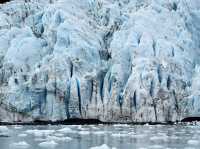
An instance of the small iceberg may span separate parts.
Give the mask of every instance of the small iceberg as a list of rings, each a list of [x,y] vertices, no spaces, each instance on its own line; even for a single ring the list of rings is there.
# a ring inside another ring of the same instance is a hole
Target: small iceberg
[[[14,129],[22,129],[24,127],[20,125],[16,125],[15,124]]]
[[[79,131],[78,133],[81,135],[89,135],[91,133],[88,131]]]
[[[137,139],[141,138],[141,139],[147,136],[144,134],[137,134],[130,136],[133,138],[137,138]]]
[[[101,129],[95,126],[91,126],[92,129],[94,130],[98,130]]]
[[[104,135],[108,132],[104,131],[96,131],[92,132],[94,135]]]
[[[13,148],[25,149],[30,147],[30,145],[26,142],[25,141],[21,141],[21,142],[12,143],[10,146]]]
[[[18,137],[26,137],[28,135],[26,134],[19,134]]]
[[[0,126],[0,137],[8,137],[9,135],[10,130],[6,127],[8,126]]]
[[[161,145],[153,145],[151,146],[150,147],[150,148],[157,149],[163,149],[165,147]]]
[[[166,141],[168,140],[168,136],[154,136],[149,138],[151,139],[149,140],[153,141],[157,141],[161,140]]]
[[[8,126],[0,126],[0,132],[6,132],[10,130],[6,127]]]
[[[61,137],[53,136],[49,136],[48,135],[47,140],[52,141],[63,141],[67,142],[72,140],[72,138],[70,137]]]
[[[55,133],[54,135],[58,137],[63,137],[65,135],[62,133]]]
[[[107,145],[106,144],[102,144],[104,145],[93,147],[89,148],[91,149],[117,149],[113,147],[111,148]]]
[[[188,143],[190,145],[199,145],[199,141],[197,140],[188,140],[187,144]]]
[[[117,127],[130,127],[130,125],[126,124],[115,124],[112,126]]]
[[[111,135],[113,137],[128,137],[129,135],[128,134],[116,133]]]
[[[55,132],[55,130],[40,130],[34,129],[36,130],[27,130],[26,133],[30,134],[34,134],[32,135],[39,137],[43,136],[47,136]]]
[[[40,147],[49,148],[53,148],[57,146],[59,144],[57,143],[56,142],[52,140],[53,141],[50,141],[42,142],[38,144]]]
[[[85,128],[80,125],[79,127],[78,125],[78,129],[82,131],[88,130],[89,129]]]
[[[75,133],[77,132],[68,127],[66,127],[58,130],[57,129],[58,132],[63,133]]]

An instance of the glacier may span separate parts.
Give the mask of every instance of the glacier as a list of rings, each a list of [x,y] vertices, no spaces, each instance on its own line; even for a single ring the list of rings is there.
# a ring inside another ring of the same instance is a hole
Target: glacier
[[[55,121],[73,118],[88,119],[97,119],[107,122],[158,122],[179,121],[187,117],[200,116],[200,50],[200,4],[198,0],[80,0],[14,0],[0,5],[0,122],[24,122],[38,120],[48,120]]]

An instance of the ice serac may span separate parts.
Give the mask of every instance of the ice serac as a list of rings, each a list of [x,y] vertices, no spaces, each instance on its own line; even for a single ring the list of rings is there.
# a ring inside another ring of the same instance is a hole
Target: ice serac
[[[200,116],[200,59],[200,5],[198,0],[84,0],[15,0],[0,5],[0,102],[0,120],[9,122],[18,121],[45,120],[61,120],[73,118],[94,119],[110,122],[155,122],[178,121],[186,117],[195,116]]]

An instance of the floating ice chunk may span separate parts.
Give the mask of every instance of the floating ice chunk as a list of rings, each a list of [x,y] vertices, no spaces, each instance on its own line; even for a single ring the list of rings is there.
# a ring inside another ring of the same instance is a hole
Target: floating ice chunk
[[[147,136],[144,134],[135,134],[137,135],[133,135],[130,137],[137,138],[143,138]]]
[[[91,149],[117,149],[113,147],[111,148],[107,145],[106,144],[102,144],[104,145],[93,147],[89,148]]]
[[[191,145],[198,145],[199,143],[199,141],[197,140],[188,140],[188,142],[187,143]]]
[[[10,130],[6,127],[8,126],[0,126],[0,136],[9,136],[9,134]]]
[[[95,130],[99,130],[99,128],[94,126],[91,126],[91,128]]]
[[[58,137],[63,137],[65,135],[61,133],[55,133],[54,135]]]
[[[68,127],[66,127],[58,130],[57,129],[58,132],[63,133],[75,133],[77,132]]]
[[[78,133],[81,135],[89,135],[91,133],[88,131],[79,131]]]
[[[163,149],[164,147],[160,145],[153,145],[151,146],[150,147],[150,148],[157,149]]]
[[[8,132],[10,130],[6,127],[8,126],[0,126],[0,132]]]
[[[94,135],[104,135],[108,132],[104,131],[96,131],[92,132]]]
[[[53,141],[48,141],[39,143],[39,146],[42,147],[49,148],[53,148],[57,146],[59,144],[57,143],[56,142],[52,140]]]
[[[152,141],[164,140],[164,141],[168,140],[168,136],[154,136],[149,139]]]
[[[18,137],[26,137],[28,135],[26,134],[19,134]]]
[[[130,127],[130,125],[126,124],[115,124],[112,126],[117,127]]]
[[[129,135],[128,134],[116,133],[114,134],[113,134],[110,136],[117,137],[128,137]]]
[[[22,129],[24,127],[17,125],[13,127],[15,128],[13,129]]]
[[[30,146],[27,142],[23,141],[20,142],[12,143],[10,146],[15,148],[24,149],[29,147]]]
[[[168,138],[174,140],[180,138],[177,136],[173,135]]]
[[[48,141],[52,140],[53,141],[66,141],[67,142],[72,140],[72,138],[68,137],[60,137],[52,136],[48,136],[47,139]]]
[[[183,149],[196,149],[193,147],[186,147]]]
[[[40,130],[34,129],[36,130],[27,130],[26,133],[31,134],[32,134],[38,137],[42,136],[46,136],[51,134],[55,132],[55,130]]]
[[[135,132],[129,132],[128,135],[130,136],[135,135]]]
[[[38,137],[34,139],[35,141],[39,142],[43,142],[47,141],[47,138],[44,138]]]
[[[83,128],[80,124],[80,126],[78,126],[78,129],[83,131],[86,130],[87,130],[87,128]]]

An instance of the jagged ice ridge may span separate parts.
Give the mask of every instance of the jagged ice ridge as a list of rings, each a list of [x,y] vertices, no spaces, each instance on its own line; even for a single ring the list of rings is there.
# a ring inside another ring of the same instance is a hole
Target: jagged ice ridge
[[[10,2],[0,5],[0,99],[0,120],[10,122],[16,121],[49,120],[62,120],[72,118],[97,119],[109,122],[155,122],[178,121],[186,117],[200,115],[200,67],[199,63],[200,47],[200,3],[196,0],[48,0],[15,0]]]

